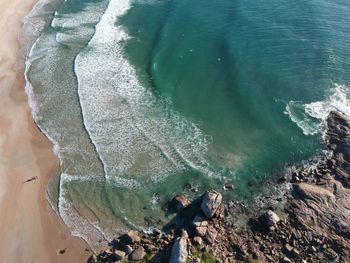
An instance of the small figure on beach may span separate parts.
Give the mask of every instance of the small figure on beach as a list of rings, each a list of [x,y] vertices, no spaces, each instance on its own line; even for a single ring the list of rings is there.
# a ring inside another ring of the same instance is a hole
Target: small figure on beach
[[[30,178],[23,182],[22,183],[22,184],[33,181],[38,179],[38,176],[34,176]]]

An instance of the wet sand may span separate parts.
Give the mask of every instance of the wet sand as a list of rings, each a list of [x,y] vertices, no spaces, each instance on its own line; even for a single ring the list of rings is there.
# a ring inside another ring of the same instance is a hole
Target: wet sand
[[[20,51],[18,37],[22,29],[24,16],[29,12],[35,1],[31,0],[0,0],[0,134],[0,252],[1,262],[13,263],[30,262],[42,263],[40,262],[85,262],[90,253],[84,250],[87,245],[83,240],[71,236],[67,228],[49,205],[46,198],[46,192],[48,183],[51,178],[58,175],[59,167],[58,160],[52,150],[52,144],[38,129],[33,121],[24,88],[25,84],[23,73],[24,63]],[[37,179],[26,183],[22,183],[32,177],[37,177]],[[58,250],[66,248],[65,254],[60,254]]]

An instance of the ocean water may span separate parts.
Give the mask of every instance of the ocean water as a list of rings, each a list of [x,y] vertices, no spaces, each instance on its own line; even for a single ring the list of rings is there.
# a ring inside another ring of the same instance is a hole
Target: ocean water
[[[116,234],[131,228],[146,229],[160,226],[172,217],[163,210],[166,202],[176,193],[185,193],[191,197],[197,195],[187,190],[195,187],[200,193],[211,188],[221,190],[224,183],[235,184],[235,191],[224,193],[230,198],[249,200],[261,192],[265,182],[274,181],[286,165],[301,161],[322,152],[322,136],[325,118],[331,109],[350,114],[350,62],[348,58],[350,47],[350,4],[345,1],[288,1],[172,0],[75,0],[55,1],[41,0],[26,19],[22,42],[27,44],[26,68],[27,92],[34,117],[39,127],[53,143],[61,164],[60,174],[51,184],[49,190],[50,201],[73,233],[87,240],[96,249],[101,240],[111,240]]]

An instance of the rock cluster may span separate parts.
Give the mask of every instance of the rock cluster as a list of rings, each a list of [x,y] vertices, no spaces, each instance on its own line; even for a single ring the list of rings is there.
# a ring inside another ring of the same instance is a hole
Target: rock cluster
[[[331,112],[327,120],[327,130],[325,136],[327,146],[332,154],[309,161],[312,164],[302,164],[292,172],[281,177],[280,184],[292,186],[287,187],[283,196],[286,200],[280,208],[274,207],[269,207],[262,211],[250,211],[245,205],[229,201],[222,203],[222,195],[215,191],[209,191],[197,200],[190,202],[184,195],[177,195],[171,202],[178,214],[162,231],[155,231],[151,234],[143,234],[136,231],[131,231],[115,240],[113,247],[99,254],[91,257],[90,262],[144,261],[141,262],[204,262],[300,262],[305,263],[312,262],[350,262],[350,119],[343,114]],[[235,215],[237,211],[251,214],[243,228],[236,227]]]

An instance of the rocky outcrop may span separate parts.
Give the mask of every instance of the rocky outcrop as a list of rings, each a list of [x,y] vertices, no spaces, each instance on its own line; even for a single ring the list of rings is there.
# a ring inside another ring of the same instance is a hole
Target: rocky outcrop
[[[140,240],[139,232],[134,230],[132,230],[125,234],[120,237],[120,242],[125,245],[129,245],[135,243],[135,242],[139,242]]]
[[[331,149],[333,154],[332,159],[336,171],[335,175],[338,180],[341,181],[344,186],[348,188],[350,187],[350,143],[349,145],[350,139],[350,117],[345,115],[338,112],[331,112],[327,120],[327,128],[325,136],[328,148]]]
[[[203,197],[202,202],[200,207],[205,216],[210,219],[213,218],[216,212],[221,204],[222,200],[222,196],[221,193],[214,191],[207,191]]]
[[[221,262],[336,262],[345,263],[350,261],[350,119],[343,114],[332,112],[328,117],[325,137],[327,146],[332,154],[310,160],[310,164],[303,164],[282,176],[276,191],[283,191],[281,197],[276,198],[276,203],[269,203],[265,206],[250,208],[239,202],[232,200],[222,204],[222,195],[215,191],[208,191],[200,198],[191,203],[186,197],[179,195],[174,198],[172,202],[176,201],[179,220],[172,220],[165,232],[155,231],[151,234],[143,234],[136,231],[131,231],[117,239],[114,247],[92,257],[90,262],[115,262],[122,259],[135,260],[143,258],[144,262],[213,262],[217,260]],[[236,226],[238,215],[242,217],[248,213],[247,224],[240,228]],[[261,200],[270,200],[268,196],[262,196]]]
[[[188,235],[186,231],[182,231],[182,235],[176,239],[174,244],[172,248],[171,256],[169,262],[170,263],[185,263],[187,262],[188,254]]]

